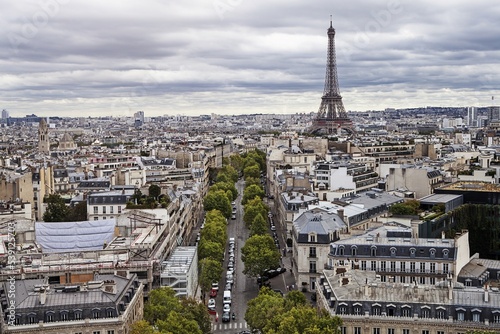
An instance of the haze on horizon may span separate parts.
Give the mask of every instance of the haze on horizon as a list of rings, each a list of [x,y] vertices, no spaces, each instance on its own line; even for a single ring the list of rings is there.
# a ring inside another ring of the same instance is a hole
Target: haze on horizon
[[[327,43],[326,31],[332,14],[336,37],[337,66],[341,93],[346,110],[358,111],[427,106],[485,106],[493,104],[492,96],[498,95],[500,84],[500,42],[499,36],[500,3],[492,0],[420,1],[385,0],[333,1],[191,0],[182,2],[153,0],[131,1],[35,0],[28,3],[0,0],[3,15],[0,24],[3,35],[0,46],[3,52],[0,62],[0,109],[7,109],[13,117],[34,113],[40,116],[131,116],[138,110],[145,110],[146,116],[175,115],[317,112],[323,91]]]

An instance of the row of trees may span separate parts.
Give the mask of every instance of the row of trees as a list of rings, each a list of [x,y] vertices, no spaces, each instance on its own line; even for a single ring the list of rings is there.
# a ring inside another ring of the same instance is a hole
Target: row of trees
[[[265,153],[260,151],[255,150],[250,152],[243,157],[243,175],[245,179],[245,188],[242,201],[244,205],[244,213],[243,220],[250,233],[250,238],[246,241],[242,251],[242,260],[245,266],[243,273],[248,276],[253,277],[261,276],[265,270],[278,267],[280,263],[280,254],[275,245],[273,239],[268,233],[267,216],[270,208],[263,201],[265,193],[260,181],[261,173],[265,173]]]
[[[256,298],[252,299],[248,304],[247,310],[245,314],[245,319],[249,326],[253,329],[259,330],[263,333],[270,334],[287,334],[292,333],[315,334],[336,334],[340,333],[340,328],[342,324],[342,320],[336,316],[332,316],[325,310],[318,311],[308,304],[304,294],[296,290],[288,292],[284,297],[266,287],[263,287]]]
[[[46,222],[62,222],[79,221],[83,221],[87,220],[87,202],[80,202],[73,206],[68,206],[63,198],[58,194],[52,194],[47,197],[43,200],[48,204],[46,210],[43,215],[43,220]]]
[[[175,296],[175,291],[169,287],[161,287],[150,292],[148,300],[144,307],[144,320],[139,321],[134,323],[131,328],[131,334],[207,334],[211,332],[211,322],[205,305],[198,302],[193,298],[179,298]]]
[[[211,186],[206,197],[204,199],[204,209],[207,213],[212,210],[217,210],[221,212],[225,218],[230,219],[232,212],[231,202],[237,199],[238,193],[235,184],[238,179],[238,171],[231,165],[226,165],[217,172],[216,183]]]

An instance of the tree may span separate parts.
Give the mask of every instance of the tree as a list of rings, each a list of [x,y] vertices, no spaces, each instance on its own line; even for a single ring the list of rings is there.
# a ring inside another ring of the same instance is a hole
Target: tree
[[[171,311],[167,316],[166,320],[158,320],[156,324],[158,328],[162,333],[183,334],[203,334],[198,325],[196,320],[189,319],[182,315],[176,311]]]
[[[243,170],[243,174],[245,179],[249,177],[256,178],[260,178],[260,169],[258,164],[256,165],[252,165],[247,167]]]
[[[148,189],[149,196],[155,199],[156,200],[158,200],[160,195],[161,195],[161,190],[160,186],[159,186],[155,184],[151,184]]]
[[[208,240],[204,238],[199,241],[198,247],[199,259],[201,260],[207,258],[214,259],[212,260],[222,261],[224,252],[224,248],[220,243]]]
[[[47,197],[45,201],[47,203],[47,208],[43,216],[43,220],[46,222],[63,222],[68,221],[67,219],[69,215],[70,210],[63,200],[60,195],[56,194],[52,194]]]
[[[230,165],[237,171],[242,171],[244,160],[239,154],[235,154],[230,157]]]
[[[242,204],[244,205],[250,200],[256,198],[254,197],[258,197],[261,199],[263,198],[265,194],[263,189],[259,186],[255,185],[251,185],[247,187],[246,187],[243,193]]]
[[[165,316],[169,314],[170,312],[175,310],[179,311],[181,307],[178,299],[175,295],[175,291],[169,287],[160,287],[162,288],[155,289],[150,292],[148,301],[144,307],[144,319],[151,324],[155,324],[159,319],[165,319]]]
[[[227,239],[227,231],[226,224],[223,225],[215,222],[206,223],[204,228],[201,232],[201,240],[212,241],[210,242],[215,242],[224,247],[226,243]]]
[[[219,210],[223,214],[225,218],[230,219],[232,211],[231,202],[227,197],[225,191],[221,190],[213,191],[208,192],[208,193],[204,199],[204,211],[210,211],[214,209]]]
[[[131,334],[154,334],[159,333],[145,320],[141,320],[133,323],[131,327]]]
[[[206,221],[206,224],[216,223],[221,225],[224,226],[226,225],[226,219],[220,211],[215,209],[206,213],[205,217]]]
[[[293,290],[286,294],[284,302],[284,307],[286,311],[290,310],[295,307],[304,306],[308,305],[307,304],[307,300],[304,294],[301,292],[297,290]]]
[[[202,291],[206,292],[210,290],[212,282],[218,282],[221,276],[223,270],[221,260],[215,259],[208,257],[206,257],[199,261],[199,283]]]
[[[224,182],[230,182],[234,183],[238,181],[238,172],[235,168],[230,165],[224,165],[220,170],[217,176],[216,180],[219,181],[219,177],[223,177],[221,176],[224,175],[226,180],[228,180]]]
[[[87,216],[87,202],[79,202],[73,207],[69,207],[69,213],[68,211],[67,221],[85,221],[88,219]]]
[[[260,180],[260,178],[251,177],[247,177],[246,179],[245,177],[245,186],[247,187],[251,185],[255,185],[259,186],[261,185]]]
[[[389,208],[389,212],[394,215],[417,215],[420,204],[418,201],[412,200],[413,201],[409,201],[402,203],[398,203],[393,205]]]
[[[250,226],[250,236],[257,235],[263,235],[267,234],[267,225],[266,221],[260,213],[258,213],[258,214],[252,222]]]
[[[255,218],[260,214],[261,216],[266,217],[268,213],[269,210],[267,206],[263,203],[261,199],[257,197],[252,200],[248,201],[246,205],[244,207],[244,213],[243,220],[248,228],[249,227],[250,227]]]
[[[184,298],[180,300],[181,302],[183,313],[186,318],[193,320],[195,320],[198,324],[199,329],[201,330],[203,334],[207,334],[211,333],[211,320],[209,315],[205,304],[199,302],[193,298]]]
[[[243,273],[251,277],[256,277],[263,274],[265,270],[279,267],[280,255],[271,236],[266,234],[267,235],[254,235],[247,240],[241,251],[242,255],[241,258],[245,266]]]
[[[253,329],[263,331],[269,321],[277,314],[281,314],[283,311],[283,298],[278,294],[272,292],[268,287],[262,287],[257,297],[249,301],[247,309],[244,317],[249,326]]]

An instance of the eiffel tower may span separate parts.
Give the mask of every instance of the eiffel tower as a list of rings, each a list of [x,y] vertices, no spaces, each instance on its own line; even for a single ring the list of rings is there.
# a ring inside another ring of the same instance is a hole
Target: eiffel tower
[[[335,30],[332,25],[332,20],[330,20],[330,26],[327,31],[328,39],[327,62],[325,80],[324,91],[318,113],[313,121],[311,128],[308,130],[312,133],[319,133],[334,134],[339,133],[343,129],[352,134],[354,132],[352,122],[348,117],[344,107],[340,93],[337,74],[336,61],[335,44],[334,40],[335,34]]]

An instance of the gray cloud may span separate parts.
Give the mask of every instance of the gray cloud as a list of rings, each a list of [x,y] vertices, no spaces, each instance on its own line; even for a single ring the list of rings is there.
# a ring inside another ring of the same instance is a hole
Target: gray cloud
[[[146,110],[146,115],[261,112],[308,112],[317,110],[323,90],[327,41],[326,33],[331,12],[336,30],[337,63],[341,93],[347,110],[360,110],[429,105],[487,105],[499,89],[500,42],[497,25],[500,18],[500,5],[493,0],[469,1],[428,1],[408,2],[400,0],[354,1],[242,0],[130,1],[35,0],[27,3],[0,0],[3,15],[0,19],[2,57],[0,61],[0,106],[17,116],[32,113],[43,115],[130,115],[137,110]]]

